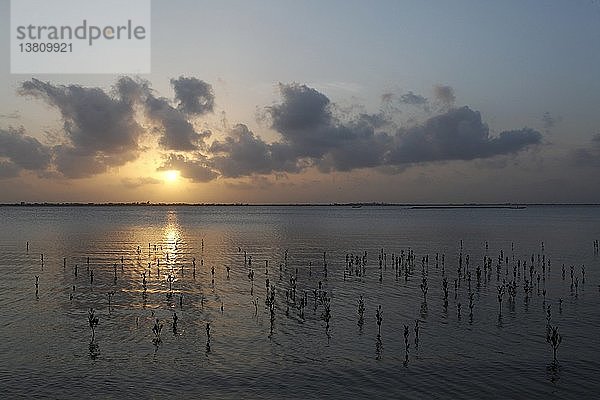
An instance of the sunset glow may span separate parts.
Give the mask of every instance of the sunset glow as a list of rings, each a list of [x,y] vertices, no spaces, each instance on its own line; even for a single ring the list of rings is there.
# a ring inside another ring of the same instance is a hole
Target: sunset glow
[[[178,180],[179,176],[179,171],[173,170],[169,170],[164,172],[164,177],[165,181],[169,183],[173,183]]]
[[[55,202],[333,203],[348,202],[425,203],[594,203],[600,197],[600,186],[594,184],[600,163],[599,92],[594,86],[599,52],[591,52],[600,33],[597,17],[600,7],[592,2],[532,2],[525,6],[493,2],[435,2],[430,6],[418,1],[370,3],[333,1],[312,5],[260,1],[256,3],[184,2],[152,2],[152,15],[163,15],[144,29],[152,42],[151,73],[111,73],[111,56],[102,61],[103,74],[70,73],[9,73],[10,56],[3,58],[6,72],[0,78],[0,203]],[[91,50],[102,45],[139,44],[143,41],[95,40]],[[0,1],[4,26],[11,26],[9,3]],[[28,54],[39,61],[35,68],[46,69],[42,53]],[[197,15],[212,16],[198,24]],[[520,28],[507,30],[505,20]],[[434,29],[423,35],[424,25]],[[35,26],[52,25],[35,20]],[[141,15],[134,25],[144,24]]]

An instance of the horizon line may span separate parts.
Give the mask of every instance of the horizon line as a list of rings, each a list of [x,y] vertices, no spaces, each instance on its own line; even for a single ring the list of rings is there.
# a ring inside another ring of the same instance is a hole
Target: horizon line
[[[325,202],[321,203],[317,202],[285,203],[243,203],[239,202],[235,203],[205,202],[198,203],[186,202],[74,202],[22,202],[4,203],[0,203],[0,207],[34,207],[38,206],[57,207],[80,207],[84,206],[95,207],[109,206],[113,207],[124,206],[192,206],[196,207],[209,206],[228,206],[233,207],[246,206],[250,207],[271,206],[357,206],[361,207],[378,206],[388,206],[421,208],[523,208],[529,206],[600,206],[600,203],[550,203],[506,202],[502,203],[488,202],[440,203],[409,203],[387,202]]]

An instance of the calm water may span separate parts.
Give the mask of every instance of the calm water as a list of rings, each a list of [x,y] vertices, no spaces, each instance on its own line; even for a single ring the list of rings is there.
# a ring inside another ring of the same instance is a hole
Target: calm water
[[[96,394],[103,398],[162,398],[168,396],[226,398],[375,398],[589,398],[600,392],[600,267],[600,257],[594,254],[593,241],[600,238],[600,207],[530,207],[523,209],[411,209],[400,207],[91,207],[0,207],[0,338],[0,392],[4,398],[25,397],[75,398]],[[558,351],[559,368],[552,365],[552,349],[545,339],[547,305],[563,339]],[[527,261],[527,270],[518,269],[514,302],[505,293],[499,318],[498,286],[511,280],[518,261]],[[346,254],[362,256],[367,252],[365,267],[347,272]],[[465,255],[469,257],[474,316],[469,316]],[[274,321],[265,302],[267,277],[275,289]],[[528,272],[534,254],[534,286],[526,301],[523,284]],[[93,307],[99,320],[92,347],[88,308]],[[152,341],[155,317],[164,324],[159,345]],[[364,325],[358,326],[358,296],[365,296]],[[296,300],[286,299],[291,277],[297,277]],[[444,307],[442,284],[443,272],[448,280],[448,306]],[[324,319],[326,297],[330,299],[331,316],[328,331]],[[426,304],[420,287],[424,272],[429,280]],[[391,257],[403,252],[406,259],[397,271]],[[379,339],[376,317],[377,306],[382,305],[383,317]],[[406,362],[404,325],[409,325],[409,354]],[[463,244],[463,272],[458,279],[460,240]],[[253,283],[249,277],[250,266],[244,264],[244,253],[252,257]],[[484,255],[492,257],[491,271],[483,271]],[[409,248],[415,253],[414,266],[405,265]],[[577,290],[571,288],[570,265],[578,281]],[[415,319],[420,321],[418,347],[415,343]],[[386,262],[380,271],[378,258],[383,248]],[[502,260],[498,279],[497,268],[499,252],[510,260]],[[545,272],[536,257],[551,261]],[[303,311],[299,305],[306,290],[307,303]],[[476,266],[483,268],[479,284],[476,278]],[[178,318],[176,334],[172,325],[174,311]],[[315,308],[314,291],[322,283]],[[34,277],[40,276],[37,298]],[[107,293],[114,291],[110,309]],[[327,277],[322,263],[326,251]],[[207,321],[211,337],[207,347]],[[459,319],[456,303],[462,305]]]

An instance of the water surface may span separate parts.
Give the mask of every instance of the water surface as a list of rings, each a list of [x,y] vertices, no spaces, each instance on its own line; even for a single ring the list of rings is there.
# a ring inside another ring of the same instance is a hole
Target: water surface
[[[600,343],[597,337],[600,324],[599,257],[594,253],[593,240],[600,238],[600,207],[529,207],[525,209],[412,209],[405,207],[161,207],[0,207],[0,300],[2,316],[0,350],[0,390],[6,398],[23,397],[77,398],[82,396],[160,398],[165,396],[228,398],[364,398],[378,396],[393,398],[588,398],[599,391]],[[534,287],[526,301],[522,283],[530,276],[519,269],[514,302],[505,294],[499,315],[498,286],[513,280],[513,267],[525,260],[529,266],[534,255]],[[551,320],[564,338],[558,350],[558,368],[552,362],[552,349],[545,340],[547,306],[551,305]],[[362,255],[367,253],[363,276],[347,269],[346,254]],[[414,266],[397,271],[391,260],[402,252],[414,251]],[[477,283],[475,272],[485,256],[492,257],[492,270]],[[275,288],[274,321],[266,304],[266,278]],[[88,308],[93,307],[99,319],[92,348]],[[159,345],[154,344],[152,329],[157,317],[164,326]],[[362,294],[365,302],[364,326],[358,326],[357,301]],[[291,276],[297,279],[296,302],[286,298]],[[331,320],[327,331],[322,298],[330,298]],[[378,304],[384,310],[380,337],[375,317]],[[442,276],[449,282],[448,306],[444,308]],[[420,287],[424,270],[428,281],[426,303]],[[409,326],[408,363],[404,339],[404,324]],[[474,296],[473,317],[469,317],[468,292]],[[570,266],[574,267],[577,289],[571,288]],[[472,285],[469,291],[465,262],[467,254]],[[297,307],[306,290],[307,304],[303,311]],[[457,277],[462,239],[463,271]],[[414,343],[416,319],[420,325],[418,346]],[[178,316],[177,332],[172,330],[173,312]],[[383,250],[387,262],[380,268],[378,258]],[[210,323],[211,340],[207,347],[206,323]],[[543,271],[538,255],[551,263]],[[501,251],[504,258],[498,275],[496,267]],[[314,290],[321,285],[315,310]],[[37,297],[34,277],[40,277]],[[108,292],[114,292],[109,309]],[[168,275],[174,277],[169,291]]]

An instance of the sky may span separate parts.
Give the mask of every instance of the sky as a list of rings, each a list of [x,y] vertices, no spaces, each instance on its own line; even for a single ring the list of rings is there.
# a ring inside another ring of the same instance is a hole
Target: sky
[[[0,0],[0,102],[0,202],[131,202],[308,203],[359,202],[436,203],[600,203],[600,81],[599,77],[600,3],[590,0],[522,1],[152,1],[151,73],[136,75],[94,74],[11,74],[9,54],[10,32],[10,1]]]

